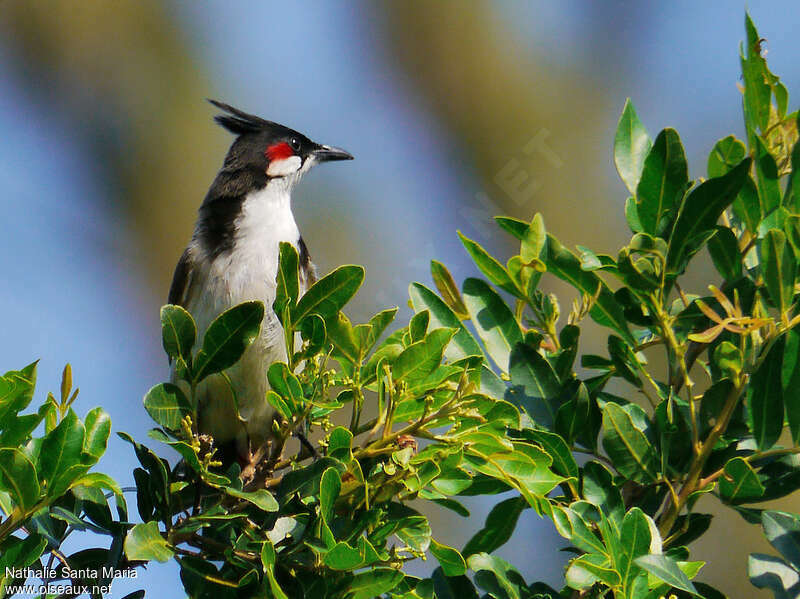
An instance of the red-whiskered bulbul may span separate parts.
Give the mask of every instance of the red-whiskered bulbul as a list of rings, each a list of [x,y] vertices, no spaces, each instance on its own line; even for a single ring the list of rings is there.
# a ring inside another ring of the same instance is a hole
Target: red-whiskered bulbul
[[[252,452],[270,439],[274,412],[266,400],[268,367],[272,362],[287,359],[284,332],[271,307],[275,298],[280,241],[294,244],[299,256],[301,293],[315,281],[315,270],[291,210],[291,191],[304,173],[320,162],[353,159],[352,155],[341,149],[316,143],[304,135],[285,126],[248,114],[221,102],[210,102],[225,113],[214,117],[218,124],[237,136],[201,206],[192,239],[177,264],[168,298],[169,303],[183,306],[195,318],[199,340],[213,320],[224,311],[244,301],[257,300],[264,302],[265,312],[259,335],[235,365],[224,372],[231,384],[221,375],[211,375],[197,386],[199,432],[212,435],[216,447],[224,447],[234,441],[239,460],[248,462]],[[235,390],[240,419],[237,415],[231,388]]]

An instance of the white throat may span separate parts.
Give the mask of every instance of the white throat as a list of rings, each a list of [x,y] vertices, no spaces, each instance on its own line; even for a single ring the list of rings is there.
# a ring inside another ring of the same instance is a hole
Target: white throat
[[[278,245],[282,240],[297,245],[300,234],[291,210],[291,182],[283,178],[271,180],[263,189],[248,194],[242,204],[241,211],[234,224],[234,251],[257,252],[266,258],[274,256],[277,264]]]

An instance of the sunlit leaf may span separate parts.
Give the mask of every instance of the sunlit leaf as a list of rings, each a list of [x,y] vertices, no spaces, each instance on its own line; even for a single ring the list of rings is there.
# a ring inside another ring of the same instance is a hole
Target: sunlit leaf
[[[183,307],[176,305],[166,305],[161,308],[162,343],[165,351],[171,359],[182,359],[186,365],[191,363],[191,351],[196,340],[196,326],[190,314]]]
[[[292,321],[298,325],[310,313],[318,313],[324,318],[330,318],[348,302],[355,294],[364,280],[364,268],[356,265],[344,265],[320,279],[306,291],[292,312]]]
[[[151,520],[151,522],[136,524],[128,533],[125,539],[124,548],[126,557],[131,560],[142,560],[146,561],[155,560],[161,562],[169,561],[174,555],[173,550],[159,532],[157,522]]]
[[[642,172],[646,156],[652,145],[651,141],[644,126],[638,117],[630,99],[627,99],[617,126],[614,145],[614,160],[618,172],[631,194],[635,194]]]
[[[630,344],[635,346],[636,342],[629,330],[622,308],[607,285],[594,273],[583,270],[577,257],[552,236],[548,234],[547,256],[546,260],[548,271],[570,284],[586,296],[594,299],[589,314],[598,323],[614,330]]]
[[[10,494],[16,504],[25,510],[35,505],[40,496],[40,488],[35,467],[29,458],[16,448],[2,448],[0,452],[0,481],[2,488]]]
[[[759,499],[764,492],[764,488],[754,470],[744,459],[737,457],[726,462],[719,484],[720,496],[729,503],[739,503]]]
[[[640,556],[634,560],[636,564],[660,580],[674,588],[684,591],[693,595],[698,595],[697,590],[687,576],[683,573],[678,565],[674,560],[663,554]]]
[[[733,201],[744,184],[750,167],[751,159],[747,158],[723,176],[707,180],[696,187],[685,196],[679,209],[675,223],[670,234],[667,261],[668,272],[675,274],[682,272],[688,260],[699,248],[701,243],[713,230],[721,214]]]
[[[435,260],[431,260],[431,272],[433,280],[444,302],[455,314],[460,320],[469,317],[460,292],[452,276],[447,268],[441,263]]]
[[[191,405],[182,390],[176,385],[169,383],[160,383],[151,388],[144,397],[144,407],[153,420],[165,428],[171,430],[178,430],[184,417],[192,413]]]
[[[679,137],[675,129],[667,128],[660,132],[645,159],[639,182],[636,189],[637,213],[644,231],[652,235],[661,235],[669,225],[670,217],[678,206],[688,183],[688,168],[684,151]]]
[[[636,427],[629,414],[617,404],[608,402],[603,409],[603,446],[617,469],[622,475],[639,482],[653,482],[657,480],[658,463],[655,450],[645,435],[643,431]]]
[[[522,341],[522,335],[518,324],[513,314],[501,297],[486,283],[479,279],[469,278],[464,281],[462,290],[466,305],[479,336],[483,342],[488,353],[502,371],[507,371],[509,367],[509,358],[512,350],[516,344]]]
[[[783,417],[784,411],[781,374],[783,363],[784,343],[782,339],[773,345],[768,354],[751,378],[748,388],[748,397],[750,409],[752,431],[758,446],[762,450],[769,449],[778,439],[783,429]]]
[[[460,239],[475,263],[491,283],[512,294],[522,298],[524,296],[511,279],[504,266],[493,257],[478,243],[466,237],[459,232]]]
[[[766,235],[759,245],[764,281],[771,299],[778,309],[780,315],[785,315],[792,303],[796,268],[796,263],[794,255],[790,247],[786,243],[786,237],[782,231],[772,229],[768,231]]]
[[[204,335],[202,347],[195,358],[195,366],[193,374],[195,382],[199,382],[209,375],[226,369],[236,363],[247,348],[258,335],[264,315],[264,306],[262,302],[256,301],[250,301],[238,305],[225,311],[213,321]]]

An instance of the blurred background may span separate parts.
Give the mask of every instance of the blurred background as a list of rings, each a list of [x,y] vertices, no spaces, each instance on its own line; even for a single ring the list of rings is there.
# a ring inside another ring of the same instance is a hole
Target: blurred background
[[[77,406],[81,415],[99,403],[110,413],[115,427],[143,440],[150,425],[140,401],[147,388],[166,377],[167,365],[160,345],[158,309],[165,299],[173,268],[192,231],[196,211],[232,139],[211,121],[215,111],[203,98],[216,98],[300,130],[316,140],[349,149],[356,161],[317,168],[295,194],[295,216],[321,273],[343,263],[365,264],[368,278],[349,313],[358,321],[389,305],[405,307],[409,281],[430,282],[429,259],[447,263],[458,281],[475,273],[455,234],[457,228],[503,257],[514,251],[509,239],[492,224],[492,215],[507,214],[526,219],[542,211],[548,228],[570,247],[577,243],[612,253],[629,238],[622,211],[626,193],[614,170],[611,149],[618,116],[628,95],[653,136],[664,126],[675,126],[683,138],[694,179],[705,174],[706,154],[716,140],[732,132],[742,137],[738,50],[744,31],[744,1],[600,2],[589,0],[511,2],[209,2],[97,1],[0,2],[0,257],[1,370],[17,369],[40,357],[39,394],[58,387],[61,368],[69,360],[82,393]],[[762,596],[746,580],[746,554],[769,550],[758,529],[727,510],[714,520],[710,534],[693,547],[693,559],[712,559],[699,576],[735,597]],[[770,66],[795,93],[800,93],[800,12],[794,0],[748,0],[747,5],[766,43]],[[560,586],[567,556],[551,524],[526,511],[511,543],[501,550],[528,578]],[[473,518],[468,524],[436,511],[442,540],[460,547],[481,525],[489,505],[471,503]],[[176,567],[152,566],[135,581],[116,581],[115,596],[136,589],[177,588]],[[130,447],[115,439],[101,468],[126,485],[135,461]],[[603,350],[604,336],[582,338],[582,351]],[[701,290],[713,276],[710,271],[694,274]],[[561,311],[567,313],[571,297],[564,296]],[[712,499],[699,508],[716,509]]]

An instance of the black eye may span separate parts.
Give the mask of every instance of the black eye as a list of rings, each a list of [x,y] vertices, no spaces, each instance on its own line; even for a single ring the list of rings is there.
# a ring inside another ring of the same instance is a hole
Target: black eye
[[[289,145],[294,152],[299,152],[301,144],[300,143],[299,139],[295,137],[293,137],[288,141]]]

